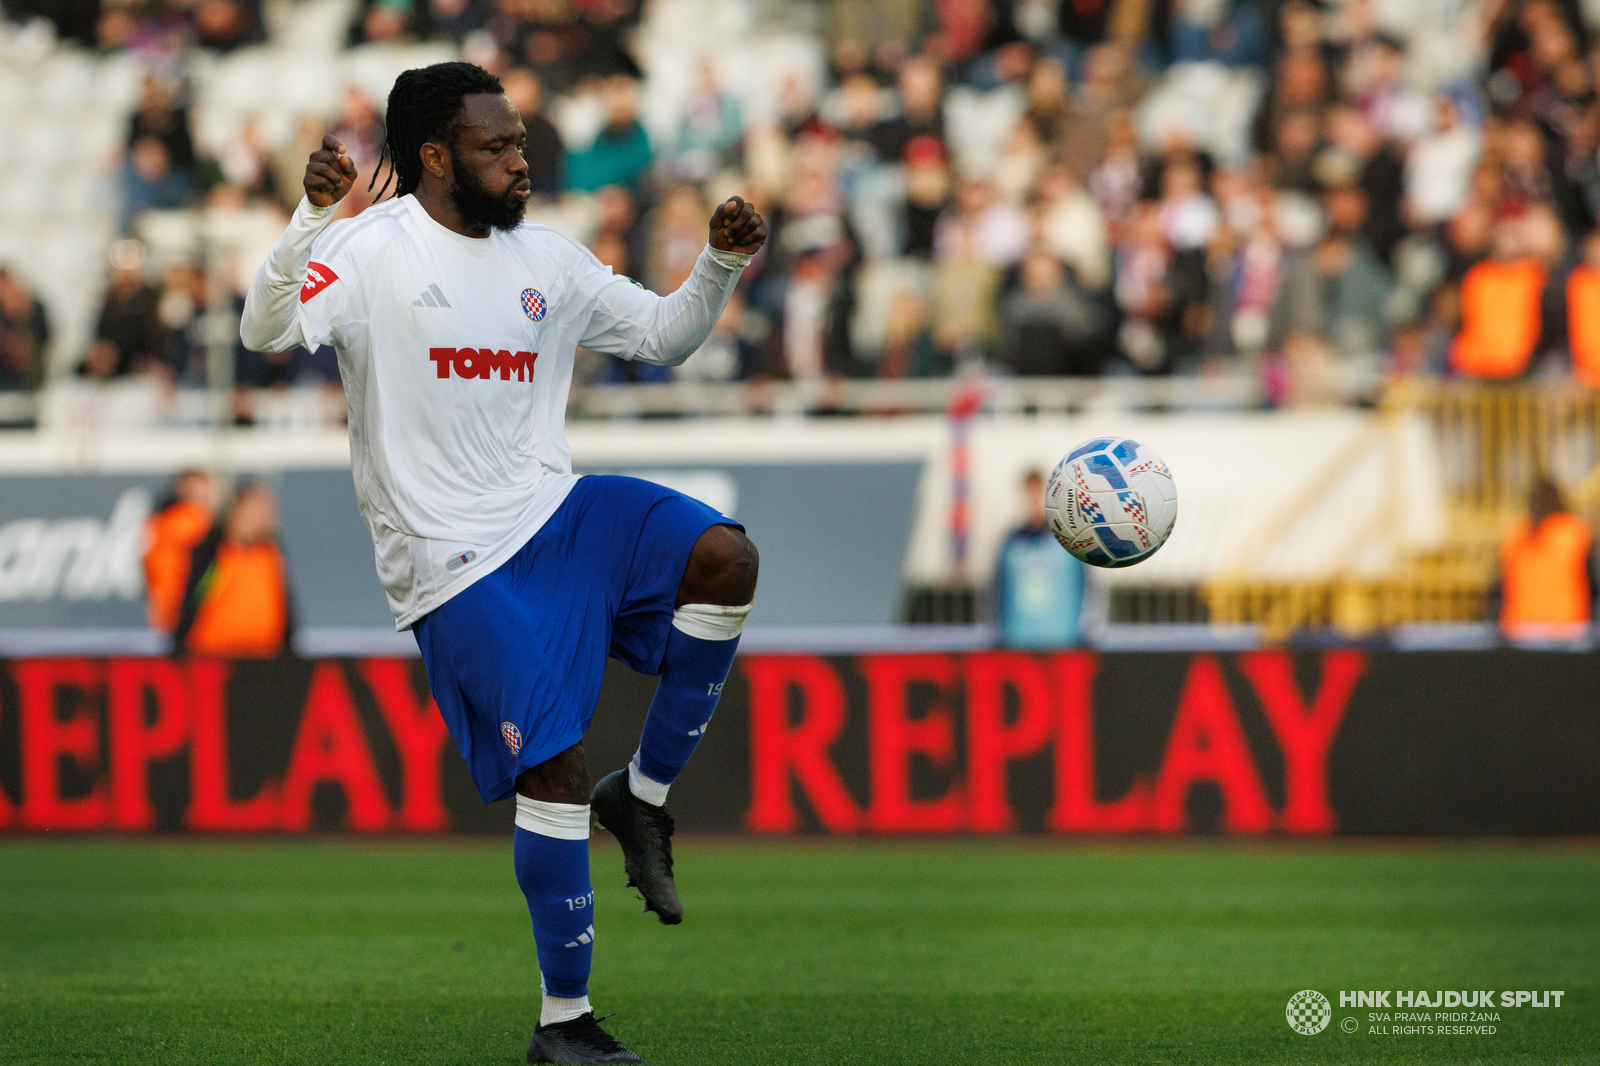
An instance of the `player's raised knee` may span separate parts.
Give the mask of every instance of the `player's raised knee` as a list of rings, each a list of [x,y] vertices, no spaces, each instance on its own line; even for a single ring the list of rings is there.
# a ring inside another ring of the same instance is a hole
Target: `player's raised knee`
[[[753,542],[743,532],[730,525],[717,525],[705,530],[693,548],[677,600],[678,604],[701,603],[725,606],[740,606],[753,602],[759,567],[759,554]]]

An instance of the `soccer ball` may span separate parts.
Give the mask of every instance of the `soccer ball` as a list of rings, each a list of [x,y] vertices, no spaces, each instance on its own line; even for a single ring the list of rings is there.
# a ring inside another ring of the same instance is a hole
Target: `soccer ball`
[[[1086,563],[1105,568],[1127,567],[1153,555],[1171,535],[1177,512],[1176,488],[1168,468],[1150,448],[1128,438],[1096,437],[1074,448],[1054,469],[1047,488],[1045,502],[1047,518],[1054,536],[1069,553]]]

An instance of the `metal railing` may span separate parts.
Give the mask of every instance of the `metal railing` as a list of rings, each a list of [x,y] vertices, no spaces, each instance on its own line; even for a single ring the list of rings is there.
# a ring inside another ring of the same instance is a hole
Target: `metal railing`
[[[706,382],[574,386],[569,412],[579,418],[768,414],[789,415],[882,415],[945,412],[958,391],[973,387],[973,378],[933,379],[822,379],[806,381]],[[998,377],[980,378],[984,408],[1000,414],[1098,409],[1201,410],[1238,410],[1259,406],[1264,400],[1258,379],[1252,375],[1232,374],[1201,377],[1145,378],[1023,378]]]
[[[827,379],[815,381],[574,385],[568,411],[576,419],[680,418],[761,415],[792,416],[886,416],[945,412],[959,391],[973,388],[973,378],[874,380]],[[53,384],[38,394],[0,393],[0,426],[34,425],[73,429],[87,422],[101,428],[218,428],[232,421],[240,410],[226,389],[174,389],[140,378],[97,384],[69,378]],[[1101,410],[1241,410],[1259,406],[1263,399],[1256,380],[1242,374],[1200,378],[983,378],[980,385],[983,409],[999,414]],[[252,390],[246,405],[258,427],[286,431],[343,425],[344,407],[335,389],[302,388]]]
[[[1498,543],[1508,523],[1526,511],[1534,479],[1544,473],[1567,489],[1570,506],[1593,522],[1600,517],[1600,395],[1567,382],[1497,384],[1457,380],[1402,382],[1385,393],[1370,432],[1359,435],[1308,482],[1305,490],[1268,519],[1247,553],[1241,553],[1201,590],[1214,624],[1259,623],[1269,635],[1280,637],[1295,629],[1329,627],[1356,635],[1407,624],[1481,621],[1487,616],[1489,590],[1496,577]],[[1395,423],[1420,417],[1434,439],[1443,483],[1446,534],[1442,545],[1429,551],[1406,551],[1392,522],[1393,508],[1385,504],[1370,527],[1353,532],[1346,545],[1380,537],[1388,547],[1392,564],[1384,575],[1359,575],[1342,559],[1328,578],[1303,581],[1266,579],[1252,571],[1251,558],[1290,533],[1309,509],[1364,452],[1393,447]]]

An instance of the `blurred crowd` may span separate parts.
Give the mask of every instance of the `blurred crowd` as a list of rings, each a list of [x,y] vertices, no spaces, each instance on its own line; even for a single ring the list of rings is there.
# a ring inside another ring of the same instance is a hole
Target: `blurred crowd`
[[[1348,395],[1350,380],[1452,374],[1490,379],[1570,375],[1600,386],[1600,42],[1591,43],[1593,13],[1575,0],[1032,0],[868,0],[815,4],[820,69],[773,71],[767,108],[717,60],[736,45],[712,43],[668,136],[642,122],[638,0],[364,0],[348,28],[348,44],[443,40],[499,75],[527,121],[537,217],[578,234],[603,262],[663,293],[685,278],[702,244],[712,203],[737,191],[767,214],[771,236],[703,352],[675,371],[594,357],[582,367],[587,380],[898,378],[977,372],[1062,376],[1242,373],[1257,375],[1274,402],[1323,402]],[[218,152],[196,150],[183,57],[192,49],[228,50],[264,39],[257,0],[88,0],[51,7],[63,33],[98,49],[135,51],[150,69],[125,137],[119,228],[131,239],[143,211],[192,205],[293,207],[305,156],[330,127],[368,174],[382,144],[381,104],[353,87],[273,144],[248,120]],[[180,385],[207,382],[207,310],[238,299],[197,263],[152,263],[136,239],[113,245],[105,307],[76,372],[95,379],[147,373]],[[0,389],[38,386],[49,317],[11,273],[0,270]],[[232,376],[244,388],[338,380],[331,352],[258,354],[237,350]]]

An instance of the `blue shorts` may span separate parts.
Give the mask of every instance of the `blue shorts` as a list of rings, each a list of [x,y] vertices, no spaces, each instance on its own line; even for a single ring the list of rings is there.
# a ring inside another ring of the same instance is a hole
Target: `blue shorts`
[[[648,481],[618,476],[582,476],[552,518],[509,560],[422,618],[413,626],[434,698],[486,804],[511,795],[518,775],[578,743],[589,729],[609,654],[640,673],[657,674],[673,619],[676,597],[695,543],[714,524],[738,525],[702,502]]]

